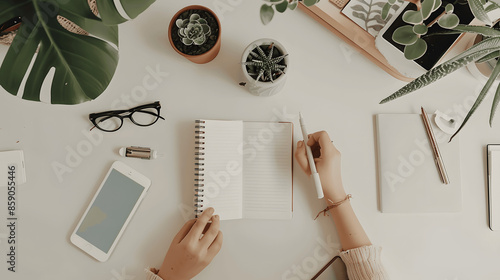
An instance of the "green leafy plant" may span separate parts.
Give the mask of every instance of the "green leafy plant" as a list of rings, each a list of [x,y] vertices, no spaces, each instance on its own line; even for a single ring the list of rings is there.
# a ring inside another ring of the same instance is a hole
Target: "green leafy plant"
[[[280,76],[285,74],[284,70],[287,66],[279,63],[289,54],[284,54],[277,57],[273,57],[275,53],[274,48],[274,43],[272,43],[269,48],[269,53],[267,54],[262,50],[261,46],[256,46],[257,52],[256,54],[253,50],[249,54],[249,58],[252,60],[242,63],[247,66],[248,70],[248,74],[255,77],[255,81],[269,82],[274,82],[274,80]]]
[[[404,51],[404,56],[409,60],[417,59],[423,56],[427,50],[427,43],[422,37],[427,34],[428,28],[436,22],[443,28],[451,29],[455,27],[459,24],[459,19],[457,15],[453,14],[454,6],[450,3],[446,4],[445,9],[445,13],[442,14],[428,25],[424,25],[424,21],[428,19],[433,12],[440,8],[442,4],[442,0],[425,0],[417,10],[409,10],[404,13],[402,18],[404,22],[409,24],[397,28],[392,35],[392,38],[395,42],[405,46]]]
[[[205,43],[208,37],[211,33],[210,27],[205,19],[201,18],[198,14],[192,14],[189,19],[181,20],[183,19],[177,19],[176,24],[179,29],[178,35],[182,38],[183,43],[188,46],[193,44],[197,45],[201,45]]]
[[[458,134],[481,103],[482,103],[493,83],[500,74],[500,64],[498,61],[500,54],[500,30],[479,26],[464,26],[458,25],[455,29],[480,34],[486,38],[460,54],[445,62],[435,67],[413,81],[409,83],[391,95],[381,101],[380,104],[385,103],[415,91],[436,81],[472,62],[485,62],[493,59],[497,59],[495,66],[491,74],[465,118],[458,130],[451,136],[450,141]],[[493,120],[500,98],[500,84],[497,88],[491,109],[490,116],[490,127],[492,124]]]
[[[404,25],[397,28],[392,35],[393,41],[404,46],[404,55],[406,59],[413,60],[421,58],[427,52],[427,44],[423,37],[437,34],[428,34],[429,27],[436,23],[441,27],[445,29],[453,29],[459,25],[460,18],[454,13],[454,5],[464,5],[468,4],[474,16],[487,25],[493,25],[486,12],[491,11],[499,7],[494,1],[485,8],[486,0],[472,0],[468,1],[462,0],[455,0],[454,4],[450,3],[444,3],[440,0],[425,0],[422,2],[419,0],[411,1],[416,3],[417,10],[409,10],[404,13],[402,19],[409,25]],[[443,5],[445,11],[427,25],[423,23],[426,20]],[[392,7],[394,0],[388,0],[383,9],[382,17],[385,18],[387,7]],[[440,33],[440,35],[445,33]]]
[[[23,20],[0,68],[0,85],[11,94],[17,95],[24,77],[27,76],[22,98],[27,100],[40,101],[41,87],[50,70],[55,69],[51,87],[51,104],[77,104],[97,98],[108,86],[115,72],[118,61],[118,24],[127,21],[118,11],[113,0],[97,0],[98,17],[92,13],[87,0],[73,0],[69,1],[51,0],[0,0],[0,22],[4,22],[16,16],[21,16]],[[122,7],[130,18],[135,18],[152,4],[156,0],[121,0]],[[69,20],[88,32],[91,36],[75,34],[62,27],[59,21],[62,18]],[[33,60],[33,66],[29,68]]]
[[[500,8],[500,3],[496,0],[470,0],[466,2],[463,0],[457,0],[455,3],[463,5],[468,4],[471,11],[474,16],[488,26],[476,26],[459,24],[459,17],[453,13],[454,6],[449,3],[445,6],[445,12],[436,19],[439,25],[446,30],[437,33],[427,34],[424,28],[416,30],[416,26],[421,26],[420,16],[425,18],[431,5],[425,3],[432,3],[435,8],[437,0],[425,0],[421,5],[420,13],[413,11],[403,18],[406,22],[415,24],[410,31],[406,26],[401,27],[400,31],[396,30],[393,35],[393,40],[400,42],[406,39],[405,56],[409,59],[415,59],[424,54],[427,46],[421,43],[412,43],[413,40],[417,41],[422,36],[433,36],[451,34],[473,33],[483,36],[483,40],[451,59],[435,67],[386,98],[381,101],[382,104],[398,98],[415,91],[432,83],[463,67],[470,63],[481,63],[489,61],[493,61],[494,66],[491,73],[473,105],[467,114],[462,123],[455,133],[451,136],[450,141],[459,133],[482,102],[491,88],[495,80],[499,77],[500,71],[500,65],[499,61],[500,53],[500,29],[491,26],[492,22],[487,13],[496,9]],[[489,124],[492,125],[496,110],[500,101],[500,84],[497,88],[490,112]],[[413,49],[410,49],[407,56],[407,46],[414,45]]]
[[[275,10],[280,13],[284,13],[288,9],[295,10],[299,2],[303,2],[304,6],[312,6],[318,3],[321,0],[263,0],[267,3],[261,6],[260,12],[260,16],[261,20],[264,25],[268,24],[274,18]]]

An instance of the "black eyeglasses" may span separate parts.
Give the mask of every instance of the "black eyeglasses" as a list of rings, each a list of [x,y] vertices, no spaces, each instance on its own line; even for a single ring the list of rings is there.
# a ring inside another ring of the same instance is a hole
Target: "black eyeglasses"
[[[0,25],[0,35],[4,35],[19,28],[20,25],[22,21],[22,18],[20,17],[15,17],[1,24]]]
[[[89,114],[89,119],[94,125],[91,130],[96,127],[101,130],[107,132],[113,132],[118,130],[122,127],[124,118],[128,118],[135,124],[139,126],[150,126],[157,122],[158,119],[166,120],[160,116],[160,112],[161,106],[159,101],[156,102],[149,104],[138,106],[128,110],[120,110],[108,111],[99,113],[95,113]]]

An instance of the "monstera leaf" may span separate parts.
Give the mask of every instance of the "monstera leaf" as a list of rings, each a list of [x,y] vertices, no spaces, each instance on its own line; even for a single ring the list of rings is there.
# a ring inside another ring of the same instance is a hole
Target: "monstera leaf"
[[[76,104],[95,99],[107,88],[115,72],[118,62],[118,24],[127,20],[121,16],[114,4],[114,0],[97,0],[97,7],[99,11],[99,18],[93,14],[86,0],[0,0],[0,22],[4,22],[16,16],[22,16],[22,23],[13,42],[8,51],[0,68],[0,84],[5,90],[14,95],[21,94],[23,99],[35,101],[40,101],[41,89],[42,85],[45,81],[50,70],[54,69],[54,75],[51,82],[50,102],[54,104]],[[122,6],[130,18],[134,18],[152,4],[155,0],[121,0]],[[87,31],[91,36],[75,34],[62,27],[58,20],[62,17],[68,19]],[[25,79],[24,92],[19,91]]]

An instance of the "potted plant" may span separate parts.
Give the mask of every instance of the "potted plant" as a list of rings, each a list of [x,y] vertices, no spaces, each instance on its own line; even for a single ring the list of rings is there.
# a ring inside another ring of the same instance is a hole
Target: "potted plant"
[[[478,96],[476,100],[458,129],[451,137],[450,141],[458,134],[484,99],[494,82],[500,74],[500,63],[497,62],[500,55],[500,30],[496,28],[492,27],[492,22],[489,18],[487,13],[496,9],[500,6],[493,2],[488,2],[484,5],[480,3],[480,0],[470,0],[468,4],[474,16],[479,20],[488,26],[478,26],[458,24],[451,24],[445,32],[438,34],[428,34],[425,36],[431,36],[445,34],[452,34],[473,33],[483,36],[482,40],[477,40],[472,46],[456,56],[441,64],[433,68],[384,99],[380,103],[385,103],[403,96],[426,86],[471,63],[479,63],[489,62],[492,64],[491,71],[483,75],[489,75],[485,84]],[[500,85],[496,91],[491,109],[489,122],[491,127],[497,106],[500,101]],[[456,22],[451,13],[453,11],[447,3],[446,14],[452,16],[447,18]]]
[[[29,1],[0,1],[0,23],[15,17],[30,20],[22,21],[5,57],[0,68],[0,84],[5,90],[13,95],[17,95],[25,76],[27,77],[22,98],[26,100],[40,101],[41,88],[50,69],[55,67],[55,73],[51,84],[50,103],[55,104],[77,104],[95,99],[107,88],[115,72],[118,62],[118,25],[128,20],[123,18],[115,6],[119,4],[130,18],[135,18],[152,4],[156,0],[129,0],[49,1],[27,0]],[[76,29],[84,31],[76,33]],[[29,67],[33,59],[33,67]]]
[[[286,81],[287,76],[286,73],[289,67],[289,60],[287,52],[283,45],[275,40],[269,39],[260,39],[253,42],[247,47],[243,53],[241,61],[242,69],[245,81],[239,84],[246,87],[253,94],[259,96],[270,96],[279,92],[283,87]]]
[[[201,64],[210,62],[216,57],[219,52],[221,45],[221,25],[219,20],[213,11],[205,7],[197,5],[193,5],[184,8],[177,12],[172,18],[169,27],[169,39],[170,43],[176,52],[195,63]]]

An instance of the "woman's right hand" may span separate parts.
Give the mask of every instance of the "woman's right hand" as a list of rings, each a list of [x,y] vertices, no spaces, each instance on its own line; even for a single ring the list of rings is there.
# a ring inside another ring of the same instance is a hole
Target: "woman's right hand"
[[[341,154],[333,144],[327,132],[321,131],[309,135],[307,145],[311,147],[317,170],[320,176],[321,182],[325,196],[325,199],[334,202],[344,199],[346,195],[343,186],[341,176]],[[296,160],[307,175],[311,175],[311,172],[308,161],[304,141],[298,141],[295,156]]]
[[[188,221],[174,238],[166,255],[163,263],[157,274],[164,280],[186,280],[191,279],[202,271],[212,260],[218,253],[222,245],[222,234],[219,230],[220,226],[220,219],[218,215],[213,216],[214,208],[208,208],[201,214],[199,218]]]

